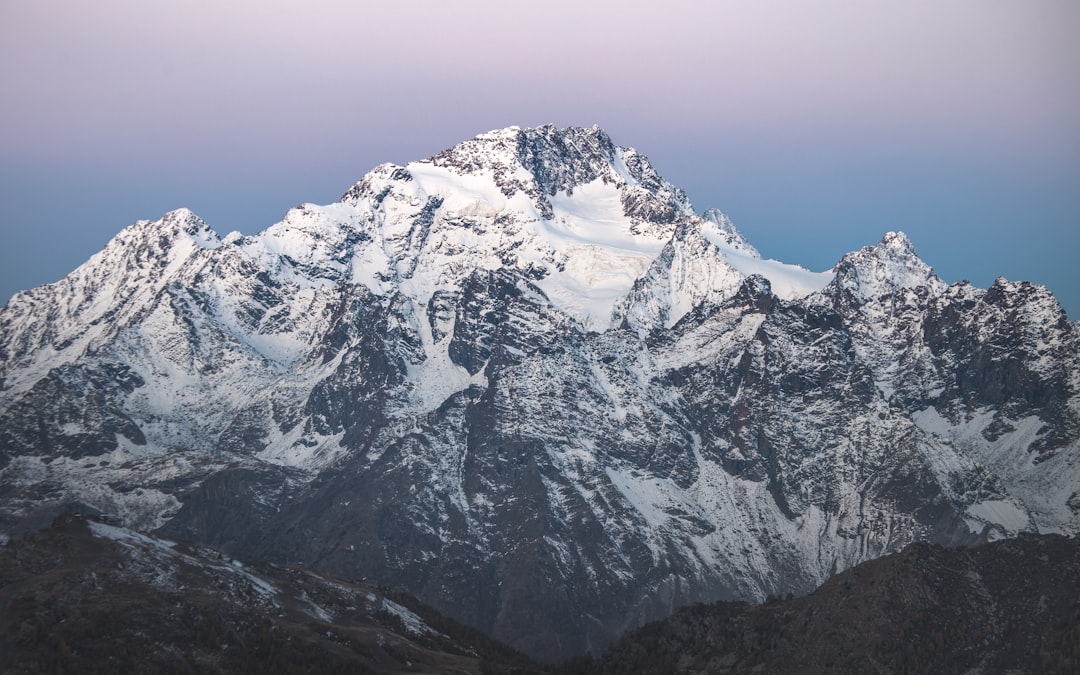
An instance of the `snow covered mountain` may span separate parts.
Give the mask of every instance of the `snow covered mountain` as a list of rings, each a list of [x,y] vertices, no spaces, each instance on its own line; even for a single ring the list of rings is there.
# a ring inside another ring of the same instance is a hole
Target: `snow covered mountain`
[[[662,179],[642,154],[615,145],[601,129],[547,127],[492,131],[417,163],[377,166],[332,206],[301,205],[258,236],[219,235],[188,210],[133,224],[63,281],[16,295],[0,312],[0,526],[9,536],[35,527],[72,502],[122,516],[128,526],[198,540],[239,556],[298,563],[401,588],[533,655],[549,659],[602,647],[624,630],[689,602],[809,591],[837,571],[919,540],[961,544],[1029,531],[1080,532],[1080,353],[1076,330],[1046,288],[999,279],[989,290],[942,282],[900,232],[846,256],[823,274],[762,258],[725,215],[713,210],[697,215],[683,192]]]

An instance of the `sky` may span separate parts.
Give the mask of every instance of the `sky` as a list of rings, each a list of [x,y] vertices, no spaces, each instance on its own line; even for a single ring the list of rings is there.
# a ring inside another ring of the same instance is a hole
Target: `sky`
[[[699,212],[713,206],[726,212],[764,256],[825,271],[845,253],[879,241],[886,231],[903,230],[942,279],[989,286],[997,276],[1043,284],[1053,291],[1074,321],[1080,317],[1080,5],[1076,0],[776,0],[624,2],[551,0],[529,4],[483,0],[389,2],[198,0],[0,0],[0,303],[19,290],[61,279],[136,219],[156,219],[173,208],[190,207],[220,233],[262,231],[299,203],[330,203],[379,163],[419,160],[484,131],[514,125],[602,126],[616,143],[645,153],[662,176],[685,189]]]

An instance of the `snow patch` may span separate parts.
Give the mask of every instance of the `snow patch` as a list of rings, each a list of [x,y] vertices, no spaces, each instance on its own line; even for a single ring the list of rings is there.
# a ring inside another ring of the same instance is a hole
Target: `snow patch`
[[[304,469],[314,469],[330,464],[344,452],[340,442],[344,435],[344,431],[331,435],[324,435],[316,433],[304,434],[305,425],[301,422],[288,432],[277,437],[255,456],[261,460],[273,464]]]
[[[130,545],[141,545],[171,551],[176,546],[176,542],[150,537],[125,528],[110,525],[100,522],[91,520],[87,522],[92,533],[99,537]]]
[[[386,598],[381,598],[382,608],[391,614],[400,618],[407,632],[411,633],[418,636],[429,635],[439,635],[439,633],[430,627],[415,613],[401,605]]]
[[[973,532],[981,532],[983,524],[987,523],[999,525],[1008,532],[1018,532],[1026,530],[1030,524],[1030,519],[1026,511],[1010,500],[989,500],[971,505],[966,509],[966,513],[969,517],[967,521]]]
[[[761,259],[752,248],[748,250],[744,247],[732,243],[715,222],[707,220],[702,228],[702,235],[720,250],[724,259],[733,267],[745,276],[758,275],[765,277],[770,283],[773,294],[783,299],[790,300],[800,299],[823,289],[834,278],[833,271],[813,272],[800,266],[769,259]]]

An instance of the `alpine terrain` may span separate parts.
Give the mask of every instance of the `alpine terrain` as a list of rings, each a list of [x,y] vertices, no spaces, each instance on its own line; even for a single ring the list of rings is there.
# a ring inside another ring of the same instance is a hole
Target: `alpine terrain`
[[[998,279],[989,290],[941,281],[902,233],[892,232],[821,273],[762,258],[725,215],[713,209],[698,215],[683,192],[660,177],[643,154],[617,145],[599,128],[494,130],[417,163],[377,166],[331,206],[301,205],[258,235],[220,234],[188,210],[133,224],[64,280],[18,294],[0,311],[0,529],[6,539],[38,529],[63,510],[99,511],[122,519],[126,527],[216,548],[227,555],[310,568],[401,590],[533,656],[547,661],[604,648],[622,632],[694,602],[808,593],[837,572],[918,541],[969,545],[1025,533],[1080,533],[1080,343],[1073,325],[1046,288]]]

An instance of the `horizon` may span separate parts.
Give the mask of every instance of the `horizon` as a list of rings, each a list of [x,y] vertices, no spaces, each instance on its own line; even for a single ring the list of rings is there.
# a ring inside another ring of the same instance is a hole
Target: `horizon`
[[[489,130],[514,125],[601,126],[618,145],[639,149],[665,179],[686,191],[698,213],[713,207],[727,213],[763,256],[822,272],[847,253],[878,242],[886,231],[905,231],[922,257],[948,284],[964,280],[986,289],[998,276],[1047,286],[1074,321],[1080,318],[1080,276],[1074,271],[1080,236],[1080,88],[1073,74],[1080,63],[1080,6],[1056,0],[990,6],[971,0],[941,7],[925,1],[873,11],[834,0],[807,8],[798,3],[728,3],[718,8],[587,6],[561,2],[539,14],[473,0],[455,8],[431,6],[419,21],[406,9],[323,0],[301,10],[284,3],[220,8],[202,1],[145,7],[129,0],[112,0],[92,8],[63,0],[50,6],[7,6],[0,48],[0,80],[10,92],[0,127],[0,221],[6,244],[0,252],[0,303],[16,292],[59,280],[99,250],[126,225],[185,206],[219,231],[253,234],[279,221],[296,203],[331,203],[377,164],[417,161]]]

